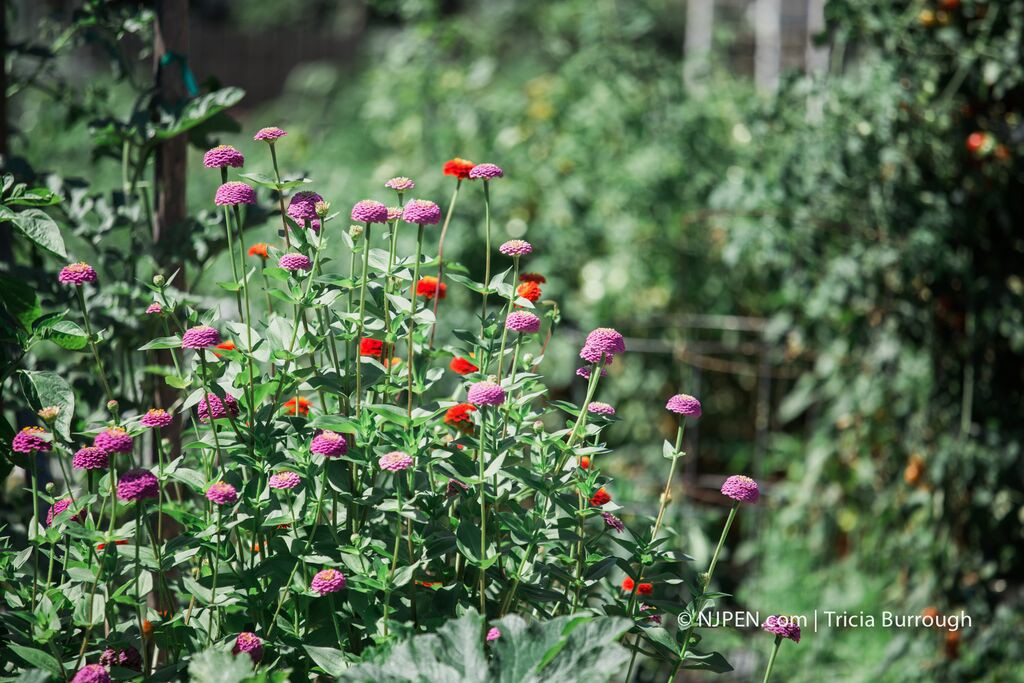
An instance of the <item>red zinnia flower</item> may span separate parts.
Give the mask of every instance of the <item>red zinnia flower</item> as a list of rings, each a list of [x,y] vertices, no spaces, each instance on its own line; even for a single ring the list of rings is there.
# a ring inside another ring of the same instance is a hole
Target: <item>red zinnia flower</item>
[[[470,413],[476,410],[476,407],[467,403],[462,403],[451,407],[447,410],[443,419],[444,423],[466,433],[470,433],[472,430],[473,421]]]
[[[286,414],[291,415],[301,414],[302,416],[306,416],[310,413],[311,402],[307,399],[303,397],[294,397],[283,404]]]
[[[580,467],[584,469],[589,469],[590,465],[590,458],[584,455],[580,459]]]
[[[107,545],[104,543],[98,543],[96,546],[96,550],[99,551],[103,550]],[[115,545],[125,545],[129,542],[126,540],[115,540]]]
[[[644,582],[642,582],[637,587],[637,593],[640,595],[648,596],[652,594],[653,590],[653,584]],[[630,577],[626,577],[621,584],[623,591],[631,593],[634,587],[634,580]]]
[[[223,350],[235,350],[235,345],[233,341],[229,340],[215,346],[215,348]],[[221,357],[221,353],[213,352],[216,357]]]
[[[601,506],[611,501],[611,496],[607,492],[604,487],[601,487],[593,494],[589,500],[590,504],[595,507]]]
[[[541,297],[542,293],[540,286],[535,281],[526,281],[519,285],[516,291],[518,296],[532,302],[536,302]]]
[[[251,256],[258,256],[264,260],[268,258],[268,243],[261,242],[253,245],[249,248],[248,253]]]
[[[450,369],[454,372],[460,375],[464,375],[479,371],[478,367],[467,359],[462,357],[454,357],[450,363]]]
[[[417,283],[416,296],[422,296],[428,299],[432,299],[438,291],[438,287],[439,283],[437,278],[432,276],[425,276]],[[446,298],[447,285],[440,283],[439,298],[442,299]]]
[[[370,338],[364,338],[360,344],[360,355],[365,356],[369,356],[377,358],[381,358],[383,347],[383,341]]]
[[[528,272],[520,274],[519,279],[522,282],[533,282],[538,284],[542,284],[546,283],[546,279],[542,274],[537,273]]]
[[[443,173],[446,175],[454,176],[461,180],[468,179],[470,171],[474,168],[475,164],[471,161],[456,157],[446,162],[443,167]]]

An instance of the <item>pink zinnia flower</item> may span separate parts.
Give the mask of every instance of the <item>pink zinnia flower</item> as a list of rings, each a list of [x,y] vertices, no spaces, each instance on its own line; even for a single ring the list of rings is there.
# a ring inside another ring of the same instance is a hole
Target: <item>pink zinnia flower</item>
[[[221,185],[217,190],[215,194],[215,204],[219,206],[230,206],[244,204],[256,204],[256,196],[254,188],[244,182],[236,181],[230,181]]]
[[[537,333],[540,327],[540,319],[532,313],[525,311],[514,311],[507,316],[505,323],[505,327],[511,331],[521,333]]]
[[[489,381],[483,381],[472,384],[467,394],[467,401],[477,406],[484,405],[502,405],[505,401],[506,395],[504,390],[499,385]]]
[[[403,471],[412,465],[413,461],[412,457],[405,453],[400,451],[392,451],[379,457],[378,463],[381,469],[394,472]]]
[[[275,127],[263,127],[255,135],[253,139],[256,141],[265,141],[272,144],[278,139],[288,134],[282,129]]]
[[[236,655],[242,653],[248,654],[254,663],[259,662],[263,654],[263,644],[261,639],[255,634],[251,632],[242,632],[237,637],[231,653]]]
[[[346,578],[342,573],[334,569],[326,569],[317,573],[313,578],[310,584],[310,588],[321,595],[333,593],[344,589],[346,585]]]
[[[759,499],[759,489],[757,483],[752,479],[746,476],[740,475],[733,475],[726,479],[721,488],[721,493],[726,496],[736,501],[754,503]]]
[[[602,517],[606,525],[611,528],[617,533],[622,533],[625,529],[624,523],[616,516],[608,512],[602,512]]]
[[[204,325],[200,325],[188,329],[183,333],[181,343],[182,348],[197,350],[213,347],[221,343],[221,337],[218,330],[210,326]]]
[[[109,465],[109,455],[104,449],[94,446],[88,446],[80,449],[74,454],[72,465],[74,469],[95,470],[99,470],[106,469]]]
[[[400,193],[406,191],[413,189],[415,185],[414,181],[409,178],[400,176],[392,178],[386,182],[384,186],[387,188],[392,189]]]
[[[218,505],[233,504],[238,500],[238,493],[234,486],[226,482],[220,481],[213,484],[207,489],[206,494],[207,499]]]
[[[133,440],[130,434],[122,427],[111,427],[95,435],[93,446],[97,447],[109,454],[120,453],[131,454],[133,446]]]
[[[489,629],[486,635],[486,641],[489,642],[496,640],[501,637],[501,632],[497,627],[493,627]]]
[[[221,168],[230,167],[239,168],[244,165],[244,155],[232,146],[228,145],[220,145],[209,150],[204,154],[203,161],[203,165],[207,168]]]
[[[18,453],[49,452],[52,448],[52,440],[45,437],[51,436],[42,428],[37,426],[23,427],[13,438],[11,447],[13,451]]]
[[[112,648],[106,648],[101,655],[99,660],[100,664],[107,666],[116,666],[137,671],[141,671],[143,663],[141,655],[136,648],[130,646],[121,650],[116,650]]]
[[[282,268],[293,272],[309,270],[312,266],[311,260],[305,255],[298,253],[288,253],[280,256],[278,265]]]
[[[402,208],[398,207],[387,207],[387,213],[388,211],[387,218],[388,222],[397,221],[402,215]]]
[[[801,630],[795,619],[791,619],[784,616],[774,615],[768,617],[762,625],[762,629],[781,638],[787,638],[798,644],[800,640]]]
[[[615,408],[609,404],[602,402],[594,401],[588,404],[588,412],[595,414],[606,416],[612,416],[616,414]]]
[[[159,483],[156,477],[150,471],[142,469],[135,469],[124,473],[119,479],[117,485],[117,496],[120,501],[137,501],[149,498],[157,498],[159,494]]]
[[[197,415],[201,423],[207,423],[209,420],[209,413],[212,412],[213,419],[222,419],[230,416],[233,417],[237,416],[239,412],[237,401],[232,395],[225,393],[223,402],[218,396],[211,392],[199,401],[197,408]]]
[[[532,245],[526,241],[517,239],[504,242],[499,248],[499,252],[507,256],[522,256],[531,254],[533,250]]]
[[[312,221],[318,218],[316,207],[317,203],[324,200],[318,193],[311,191],[301,191],[296,193],[291,197],[287,211],[287,215],[301,225],[306,221]]]
[[[503,170],[498,166],[492,163],[482,163],[473,167],[469,172],[468,177],[471,179],[479,179],[488,180],[503,177]]]
[[[158,302],[154,302],[149,305],[145,311],[146,314],[152,315],[157,314],[161,314],[163,310],[162,305]]]
[[[591,376],[591,369],[588,365],[577,369],[575,374],[580,377],[588,380]],[[607,376],[608,372],[606,367],[602,367],[601,371],[600,376],[603,377]],[[611,364],[611,359],[607,360],[606,365]]]
[[[53,519],[71,507],[73,501],[69,498],[64,498],[55,501],[50,507],[47,513],[46,520],[46,527],[52,527]],[[81,521],[84,519],[84,511],[82,511],[71,517],[72,520]]]
[[[173,420],[173,416],[164,409],[154,408],[147,411],[140,420],[140,424],[145,427],[154,428],[160,428],[165,427],[171,424]]]
[[[413,199],[405,205],[403,213],[403,219],[406,223],[422,225],[437,224],[440,220],[441,213],[438,205],[431,201],[418,199]]]
[[[699,400],[692,396],[685,394],[678,394],[671,397],[666,404],[666,409],[677,414],[688,416],[700,417],[702,413],[702,409]]]
[[[463,493],[469,492],[469,486],[463,482],[454,478],[450,478],[447,483],[446,488],[446,497],[451,498]]]
[[[288,490],[297,487],[301,482],[301,478],[297,473],[289,471],[283,471],[273,474],[269,479],[268,483],[271,488]]]
[[[310,452],[323,455],[327,457],[337,457],[347,453],[347,442],[341,434],[329,430],[325,430],[313,437],[310,446]]]
[[[100,664],[91,664],[85,666],[76,673],[71,683],[110,683],[111,679],[106,669]]]
[[[585,346],[608,355],[613,356],[625,352],[626,349],[623,336],[617,331],[611,328],[597,328],[588,334],[585,342]]]
[[[354,205],[351,211],[351,220],[366,223],[382,223],[388,221],[388,208],[382,203],[371,200],[361,200]]]
[[[59,283],[80,286],[86,283],[95,283],[98,279],[96,271],[89,265],[83,261],[63,267],[58,275]]]

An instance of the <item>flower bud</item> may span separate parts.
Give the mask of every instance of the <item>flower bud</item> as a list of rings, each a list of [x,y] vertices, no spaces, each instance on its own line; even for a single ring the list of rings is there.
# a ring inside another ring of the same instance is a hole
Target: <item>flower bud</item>
[[[357,239],[362,234],[364,230],[363,226],[352,224],[354,225],[350,225],[349,234],[353,239]]]
[[[535,432],[542,432],[544,429],[544,424],[542,420],[537,420],[532,423],[532,427]]]
[[[48,482],[44,488],[46,494],[52,496],[56,488],[54,482]]]
[[[324,219],[327,215],[330,209],[330,203],[326,201],[321,199],[315,203],[314,208],[317,215],[320,219]]]
[[[117,413],[119,406],[119,402],[116,400],[109,400],[106,404],[107,410],[113,414]]]
[[[166,282],[164,277],[162,274],[154,275],[152,281],[155,286],[160,287],[164,286],[165,282]]]
[[[49,406],[41,408],[37,413],[39,417],[49,424],[52,424],[60,412],[60,408],[57,406]]]
[[[523,361],[524,365],[528,366],[532,365],[535,357],[532,353],[525,353],[523,356]]]

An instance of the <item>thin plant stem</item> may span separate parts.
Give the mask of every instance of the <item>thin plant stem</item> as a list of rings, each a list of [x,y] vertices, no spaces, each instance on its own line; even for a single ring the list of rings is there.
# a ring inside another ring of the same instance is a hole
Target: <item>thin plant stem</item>
[[[782,636],[776,636],[773,647],[766,669],[762,683],[768,683],[782,640]]]
[[[416,325],[415,317],[417,302],[416,291],[421,257],[424,232],[424,225],[420,223],[418,227],[416,256],[414,263],[413,277],[411,295],[411,307],[408,328],[408,354],[407,369],[408,383],[407,413],[410,419],[412,415],[414,378],[415,370],[414,366],[415,354],[414,333]],[[439,294],[439,287],[435,294],[435,299]]]
[[[390,567],[389,568],[385,590],[383,616],[383,623],[384,635],[387,636],[389,632],[389,623],[390,601],[393,577],[397,566],[402,535],[401,531],[402,523],[402,507],[403,503],[401,486],[402,488],[401,476],[396,474],[395,480],[397,503],[397,518],[395,532],[395,537]]]
[[[437,314],[439,303],[439,294],[442,286],[444,274],[444,244],[449,225],[455,208],[462,181],[462,179],[458,177],[449,205],[448,210],[441,231],[438,244],[438,280],[433,307],[433,313],[434,319],[431,325],[431,330],[429,338],[429,350],[433,350],[434,340],[437,324]]]
[[[222,462],[223,458],[220,445],[214,412],[211,405],[210,396],[212,392],[212,385],[210,381],[210,376],[204,350],[199,349],[198,353],[202,370],[203,378],[206,388],[207,394],[205,398],[209,423],[212,431],[218,464]]]
[[[486,616],[486,570],[484,563],[486,556],[486,533],[487,521],[486,498],[486,479],[485,475],[486,465],[485,451],[487,418],[489,409],[481,405],[481,422],[479,440],[478,463],[480,516],[481,516],[480,529],[480,553],[479,594],[481,615]]]
[[[287,223],[286,214],[283,198],[283,189],[281,189],[281,178],[278,165],[275,146],[273,142],[270,142],[269,145],[272,159],[272,163],[278,188],[278,195],[280,212],[282,223],[285,242],[289,250],[291,246],[289,235],[289,227]]]
[[[507,322],[508,316],[511,314],[516,296],[514,284],[518,277],[519,263],[519,256],[514,256],[514,266],[513,289],[510,295],[507,308],[505,324],[502,325],[502,333],[499,351],[497,358],[497,383],[500,385],[502,377],[502,372],[508,331]]]
[[[364,332],[365,299],[369,276],[368,270],[371,230],[372,223],[366,222],[365,224],[363,248],[364,252],[359,304],[359,317],[357,326],[355,363],[356,367],[356,415],[358,416],[361,410],[362,392],[360,349]]]
[[[97,366],[99,378],[108,402],[115,400],[107,379],[103,364],[96,345],[90,322],[83,289],[81,285],[75,288],[79,305],[83,316],[83,322],[89,343],[90,348]]]
[[[490,280],[491,258],[491,224],[489,190],[489,181],[483,180],[484,195],[485,217],[485,271],[484,284],[485,290],[482,296],[481,321],[481,339],[483,336],[483,331],[486,324],[488,294],[486,290],[489,286]]]
[[[216,606],[217,598],[217,589],[219,573],[219,565],[221,550],[221,505],[216,505],[215,530],[215,545],[213,567],[213,575],[211,593],[211,606],[217,622],[219,631],[221,629],[221,615],[220,608]],[[209,646],[212,641],[213,635],[213,617],[211,617],[208,632],[207,645]]]

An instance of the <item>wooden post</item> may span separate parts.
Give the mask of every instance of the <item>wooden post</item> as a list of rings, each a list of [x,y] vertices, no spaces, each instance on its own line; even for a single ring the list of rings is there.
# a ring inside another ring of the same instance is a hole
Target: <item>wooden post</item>
[[[814,37],[826,29],[824,13],[825,0],[807,0],[807,18],[805,56],[805,72],[812,74],[820,74],[826,72],[829,61],[829,49],[827,45],[819,46],[814,44]]]
[[[777,89],[781,65],[781,0],[755,0],[754,11],[755,49],[754,68],[755,82],[759,90],[766,92],[772,92]]]
[[[715,0],[688,0],[687,4],[684,49],[683,79],[688,92],[699,91],[701,87],[701,77],[708,75],[713,42],[714,12]]]
[[[158,246],[172,244],[186,217],[186,170],[187,136],[180,135],[165,142],[158,148],[156,162],[156,195],[157,209],[153,239]],[[185,57],[189,49],[188,26],[188,0],[158,0],[156,4],[156,15],[154,53],[154,68],[160,103],[166,107],[173,108],[180,104],[186,96],[186,92],[180,64],[172,63],[162,68],[161,61],[167,52]],[[184,271],[175,286],[183,287],[185,282]],[[174,264],[176,269],[184,264]]]

